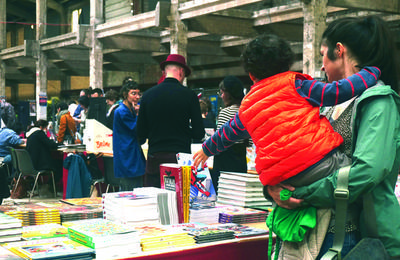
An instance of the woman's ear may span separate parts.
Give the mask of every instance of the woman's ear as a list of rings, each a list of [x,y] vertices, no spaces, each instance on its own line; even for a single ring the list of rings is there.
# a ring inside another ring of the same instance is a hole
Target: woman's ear
[[[336,55],[338,58],[342,57],[344,53],[346,50],[345,46],[341,43],[339,42],[337,43],[336,44]]]

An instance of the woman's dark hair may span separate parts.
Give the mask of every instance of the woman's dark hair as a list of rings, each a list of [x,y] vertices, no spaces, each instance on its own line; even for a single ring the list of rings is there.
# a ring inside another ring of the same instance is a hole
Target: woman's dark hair
[[[366,66],[377,66],[382,72],[380,79],[386,84],[390,85],[392,89],[398,92],[398,64],[396,50],[396,46],[389,28],[386,22],[378,16],[368,16],[364,18],[345,18],[336,20],[330,23],[322,36],[322,44],[328,46],[328,58],[332,60],[336,60],[335,51],[337,42],[339,42],[346,46],[350,51],[352,56],[358,63],[360,69]]]
[[[141,90],[140,86],[135,81],[131,80],[129,80],[124,83],[120,91],[120,94],[124,100],[126,99],[129,91],[133,89],[137,89]]]
[[[219,89],[223,91],[226,99],[226,106],[230,106],[235,104],[240,105],[241,102],[244,96],[244,88],[242,83],[237,77],[233,76],[227,76],[221,81],[219,85]]]
[[[81,96],[80,98],[79,96],[78,103],[86,108],[88,108],[90,104],[90,99],[86,96]]]
[[[294,54],[290,47],[290,45],[284,40],[275,35],[265,34],[258,37],[248,43],[243,52],[241,57],[244,69],[248,73],[250,73],[259,80],[284,72],[288,71],[293,63],[294,59]]]
[[[39,119],[39,120],[35,122],[34,126],[37,127],[42,127],[44,128],[48,126],[48,121],[41,119]]]
[[[119,95],[118,92],[112,89],[108,91],[105,94],[105,99],[115,101],[119,99]]]
[[[60,107],[61,111],[63,110],[67,110],[68,108],[68,107],[67,103],[63,102],[61,102],[57,104],[56,109],[57,111]]]

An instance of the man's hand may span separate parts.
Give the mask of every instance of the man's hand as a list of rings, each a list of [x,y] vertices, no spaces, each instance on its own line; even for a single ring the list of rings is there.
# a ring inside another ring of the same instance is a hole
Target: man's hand
[[[194,161],[193,166],[196,168],[194,169],[198,169],[198,166],[201,165],[203,166],[208,158],[210,158],[203,152],[202,148],[201,150],[197,151],[194,155],[193,157]]]
[[[267,189],[269,194],[277,204],[279,206],[283,208],[290,209],[294,209],[301,206],[301,204],[303,201],[302,199],[298,199],[291,197],[287,200],[281,200],[280,196],[280,192],[284,189],[288,189],[289,191],[293,191],[296,189],[292,186],[287,184],[281,184],[283,183],[272,186],[268,186]]]

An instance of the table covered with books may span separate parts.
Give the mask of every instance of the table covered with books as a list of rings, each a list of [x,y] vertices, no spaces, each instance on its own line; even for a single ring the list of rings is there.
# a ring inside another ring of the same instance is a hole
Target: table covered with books
[[[29,259],[170,259],[202,259],[209,257],[213,259],[267,259],[268,241],[268,231],[265,227],[265,220],[268,212],[236,206],[217,205],[213,202],[205,203],[190,208],[188,223],[179,223],[176,192],[155,188],[138,188],[131,192],[120,192],[106,193],[100,198],[67,199],[59,201],[22,203],[0,206],[0,255],[8,255],[6,259],[21,259],[20,256]],[[237,222],[232,224],[233,218]],[[201,220],[202,223],[192,220]]]

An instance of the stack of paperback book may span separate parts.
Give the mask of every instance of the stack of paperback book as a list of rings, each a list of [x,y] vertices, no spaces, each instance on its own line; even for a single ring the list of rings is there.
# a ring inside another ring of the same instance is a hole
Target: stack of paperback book
[[[96,255],[96,259],[114,259],[134,256],[141,252],[140,242],[137,231],[133,228],[131,226],[101,219],[94,219],[90,220],[86,220],[76,221],[79,222],[68,227],[68,232],[69,238],[95,250]]]
[[[191,246],[195,244],[193,237],[188,234],[188,232],[176,227],[173,225],[168,226],[156,225],[138,225],[134,227],[139,233],[142,251],[153,251],[174,248],[178,248],[187,246]]]
[[[10,216],[12,216],[21,220],[23,226],[38,225],[48,223],[56,223],[60,224],[60,214],[58,209],[47,208],[33,203],[27,203],[23,204],[8,206],[0,206],[0,211],[1,211]]]
[[[80,204],[74,205],[63,202],[57,201],[55,202],[38,202],[37,204],[44,207],[57,209],[59,211],[61,223],[70,221],[86,219],[101,218],[103,217],[103,212],[101,204],[97,205],[78,205]]]
[[[254,174],[247,173],[229,172],[221,172],[218,184],[218,196],[217,200],[218,204],[238,206],[262,209],[266,209],[272,206],[272,202],[265,199],[262,192],[263,186],[259,180],[258,175]]]
[[[109,220],[125,224],[133,224],[145,222],[146,223],[155,223],[160,224],[160,219],[158,209],[158,205],[157,196],[144,195],[140,195],[133,192],[117,192],[113,193],[103,193],[103,219]]]
[[[23,258],[15,254],[4,247],[2,246],[0,246],[0,260],[22,260]]]
[[[236,238],[249,237],[254,236],[265,235],[269,233],[270,232],[266,229],[256,228],[243,225],[239,224],[231,223],[228,223],[224,224],[220,224],[216,226],[216,227],[233,231]]]
[[[230,206],[226,207],[221,207],[220,210],[219,219],[218,223],[232,223],[241,224],[248,223],[265,222],[267,217],[269,213],[268,211],[259,210],[250,208],[246,208],[237,206]]]
[[[168,190],[152,187],[143,187],[141,188],[135,188],[134,193],[138,195],[149,196],[157,196],[158,211],[161,225],[178,224],[178,216],[177,205],[176,192]]]
[[[22,221],[18,219],[0,212],[0,243],[8,242],[17,241],[21,240],[22,236]]]
[[[77,259],[88,260],[92,260],[94,255],[94,250],[81,244],[71,240],[66,237],[57,237],[59,238],[44,239],[25,241],[6,243],[2,246],[15,254],[25,259],[29,259],[33,260],[40,259],[47,259],[68,260]]]
[[[235,238],[234,233],[234,231],[229,230],[220,228],[212,225],[198,226],[196,225],[192,227],[188,227],[184,230],[186,230],[190,233],[188,234],[193,236],[197,244],[206,243],[224,240],[233,239]]]
[[[219,219],[220,208],[215,206],[213,202],[211,203],[193,203],[190,208],[190,221],[191,223],[195,222],[207,224],[213,224],[218,223]]]

